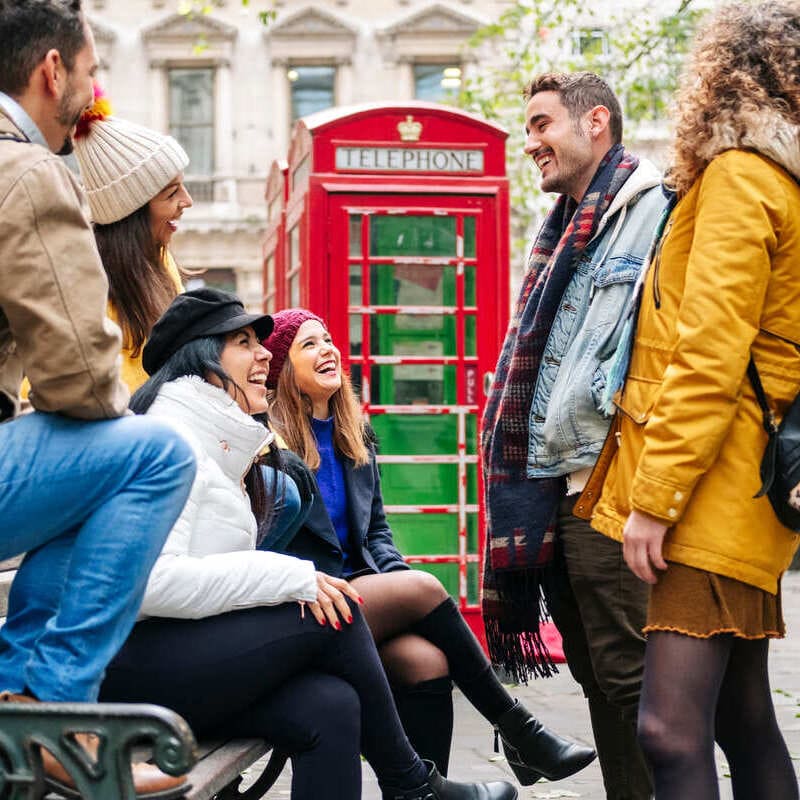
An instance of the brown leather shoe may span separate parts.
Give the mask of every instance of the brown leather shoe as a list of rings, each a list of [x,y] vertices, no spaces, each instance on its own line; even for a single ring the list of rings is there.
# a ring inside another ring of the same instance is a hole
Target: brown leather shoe
[[[132,763],[132,774],[137,800],[171,800],[182,796],[189,789],[185,776],[174,777],[166,774],[154,765],[142,762]],[[80,799],[80,795],[71,776],[48,750],[41,748],[41,755],[46,784],[49,788],[66,797]],[[98,737],[91,734],[76,734],[75,739],[92,758],[96,757],[98,746]],[[7,702],[35,703],[39,701],[26,695],[14,694],[4,690],[0,695],[0,703]]]

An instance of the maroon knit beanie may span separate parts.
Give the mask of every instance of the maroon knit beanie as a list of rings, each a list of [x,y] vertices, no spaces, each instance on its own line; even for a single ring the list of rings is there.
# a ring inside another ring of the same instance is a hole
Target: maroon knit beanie
[[[301,325],[308,320],[316,320],[324,326],[323,320],[311,311],[301,308],[290,308],[271,315],[275,326],[270,336],[263,340],[263,346],[272,353],[269,372],[266,384],[269,389],[276,389],[279,375],[283,367],[291,345]]]

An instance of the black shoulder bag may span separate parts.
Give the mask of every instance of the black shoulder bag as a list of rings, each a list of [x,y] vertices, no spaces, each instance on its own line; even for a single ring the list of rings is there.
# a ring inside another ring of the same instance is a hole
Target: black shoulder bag
[[[788,504],[789,492],[800,482],[800,394],[796,397],[789,407],[780,424],[776,424],[774,412],[769,407],[757,369],[751,355],[747,372],[763,415],[763,426],[768,436],[768,443],[760,466],[761,488],[755,497],[760,497],[766,494],[778,518],[782,524],[796,532],[800,532],[800,512]]]

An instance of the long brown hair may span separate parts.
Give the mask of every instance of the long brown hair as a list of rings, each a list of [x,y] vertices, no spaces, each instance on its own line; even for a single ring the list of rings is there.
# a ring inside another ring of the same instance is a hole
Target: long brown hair
[[[124,218],[108,225],[95,224],[94,231],[100,256],[109,281],[109,298],[116,311],[123,334],[124,346],[132,351],[134,357],[138,356],[153,326],[177,294],[177,290],[166,269],[167,250],[155,241],[150,226],[148,206],[146,205]]]
[[[277,387],[271,394],[270,418],[275,429],[285,441],[289,448],[299,455],[314,471],[320,467],[320,457],[310,420],[312,412],[311,400],[298,389],[290,357],[287,357],[277,380]],[[369,453],[366,444],[366,425],[348,375],[342,374],[341,386],[331,398],[330,405],[334,422],[333,431],[334,445],[338,453],[354,462],[357,467],[368,463]]]

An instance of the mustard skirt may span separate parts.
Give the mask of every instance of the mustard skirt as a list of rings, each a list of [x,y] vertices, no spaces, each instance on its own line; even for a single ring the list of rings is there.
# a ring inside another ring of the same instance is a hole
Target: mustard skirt
[[[645,634],[655,631],[675,632],[698,638],[707,638],[720,634],[729,634],[746,639],[781,638],[786,634],[782,612],[780,586],[776,595],[734,579],[670,561],[668,569],[659,575],[658,583],[651,589],[646,625],[643,630]]]

